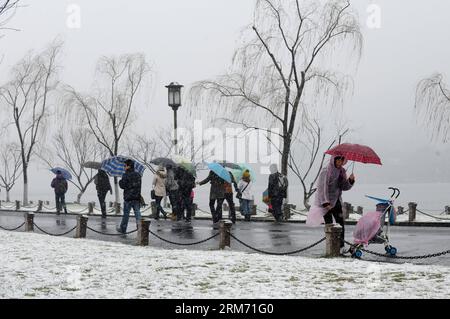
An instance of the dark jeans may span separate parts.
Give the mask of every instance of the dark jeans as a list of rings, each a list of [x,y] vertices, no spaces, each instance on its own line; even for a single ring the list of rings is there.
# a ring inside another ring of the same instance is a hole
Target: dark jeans
[[[283,198],[281,197],[275,197],[271,199],[272,211],[272,213],[277,222],[282,220],[282,218],[283,214],[282,209]]]
[[[169,191],[169,198],[172,209],[172,213],[176,215],[177,216],[179,215],[180,207],[179,208],[180,202],[180,198],[179,191],[177,190],[175,191]]]
[[[224,200],[224,198],[218,198],[216,199],[210,199],[209,204],[210,210],[212,215],[213,223],[216,223],[222,219],[222,207]],[[216,202],[217,200],[217,207],[215,206]]]
[[[105,199],[108,191],[97,191],[97,194],[100,206],[101,207],[102,217],[106,217],[106,206]]]
[[[235,222],[236,220],[236,213],[235,206],[233,198],[233,193],[225,193],[225,200],[227,201],[229,208],[229,217],[232,222]]]
[[[160,213],[164,216],[166,216],[166,212],[164,210],[161,205],[161,202],[163,198],[162,196],[155,196],[156,210],[156,214],[155,218],[158,219]]]
[[[56,208],[58,214],[60,213],[62,208],[64,208],[64,211],[67,215],[67,210],[65,202],[65,194],[56,194],[55,192],[55,196]]]
[[[190,195],[191,195],[191,190],[187,191],[189,192],[184,192],[181,194],[179,215],[177,215],[177,220],[179,220],[183,219],[184,215],[184,211],[186,210],[186,220],[190,221],[192,217],[192,213],[193,207],[192,208],[193,202],[193,201]]]
[[[344,239],[345,230],[344,225],[343,213],[341,204],[339,200],[338,200],[335,206],[329,211],[324,215],[324,218],[325,224],[332,224],[333,222],[333,216],[335,220],[342,227],[341,240],[341,247],[344,247],[345,244]]]
[[[140,209],[140,201],[136,200],[132,200],[134,201],[126,201],[124,202],[123,215],[122,220],[120,225],[120,229],[122,233],[125,233],[128,225],[129,215],[132,207],[135,215],[136,222],[137,226],[141,218]]]

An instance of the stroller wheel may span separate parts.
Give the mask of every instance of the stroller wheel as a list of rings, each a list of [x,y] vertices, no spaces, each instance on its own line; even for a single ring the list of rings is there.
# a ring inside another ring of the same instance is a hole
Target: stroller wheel
[[[386,244],[385,249],[386,253],[390,253],[390,251],[392,247],[393,246],[387,245]]]
[[[391,247],[389,251],[389,253],[391,256],[395,256],[397,252],[397,249],[395,247]]]
[[[360,259],[361,258],[363,254],[361,250],[358,249],[354,251],[352,255],[353,259],[354,258]]]

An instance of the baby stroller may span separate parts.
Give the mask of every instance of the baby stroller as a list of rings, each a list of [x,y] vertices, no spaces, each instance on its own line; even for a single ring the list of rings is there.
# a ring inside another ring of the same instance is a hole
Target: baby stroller
[[[396,200],[400,194],[400,190],[397,188],[389,187],[393,192],[390,199],[382,199],[366,195],[365,196],[378,202],[376,212],[369,212],[360,218],[353,233],[354,237],[354,244],[350,249],[353,258],[361,258],[363,253],[361,249],[364,245],[375,244],[384,244],[386,253],[387,255],[395,256],[397,252],[396,248],[390,245],[389,240],[389,225],[393,224],[395,220],[394,200]],[[388,216],[388,221],[386,224],[386,216]]]

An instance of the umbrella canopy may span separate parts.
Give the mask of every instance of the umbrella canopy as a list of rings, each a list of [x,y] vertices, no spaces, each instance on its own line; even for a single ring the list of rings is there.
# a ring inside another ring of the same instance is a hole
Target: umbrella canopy
[[[175,163],[179,166],[184,169],[195,177],[196,177],[196,168],[194,164],[188,159],[180,156],[176,156],[174,159]]]
[[[156,158],[150,161],[151,164],[157,165],[161,165],[165,167],[169,166],[170,165],[174,167],[178,165],[171,159],[169,158],[158,157],[160,158]]]
[[[374,150],[367,146],[356,144],[345,143],[337,146],[327,151],[326,154],[333,155],[338,155],[345,156],[346,160],[370,164],[375,164],[382,165],[379,157]]]
[[[86,162],[82,164],[83,167],[93,169],[100,169],[102,165],[102,163],[93,161],[88,161],[90,162]]]
[[[68,170],[58,167],[56,167],[49,170],[55,174],[57,174],[58,171],[60,171],[65,180],[71,180],[72,178],[72,176]]]
[[[262,194],[262,200],[265,204],[269,205],[270,201],[268,189],[266,189]]]
[[[223,166],[217,163],[209,163],[208,166],[208,168],[221,178],[227,182],[231,184],[232,182],[230,174]]]
[[[250,177],[251,181],[255,181],[255,174],[251,167],[246,164],[238,164],[239,168],[237,169],[232,169],[232,171],[231,171],[236,181],[239,181],[242,177],[243,173],[247,170],[249,170],[250,174]]]
[[[105,160],[102,163],[101,169],[103,170],[111,176],[116,177],[121,177],[125,172],[125,162],[126,160],[131,159],[134,163],[134,167],[135,171],[142,175],[143,175],[145,168],[142,164],[137,161],[127,157],[123,156],[116,156]]]
[[[219,161],[216,163],[218,163],[226,168],[234,169],[238,170],[241,169],[240,165],[233,163],[225,161]]]

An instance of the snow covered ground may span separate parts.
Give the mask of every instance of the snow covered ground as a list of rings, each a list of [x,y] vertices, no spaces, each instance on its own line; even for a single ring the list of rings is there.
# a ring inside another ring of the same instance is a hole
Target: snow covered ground
[[[293,298],[450,298],[450,267],[379,263],[353,260],[349,258],[330,259],[289,256],[271,256],[230,251],[165,250],[148,247],[138,247],[117,243],[54,237],[36,234],[0,231],[0,298],[174,298]]]

